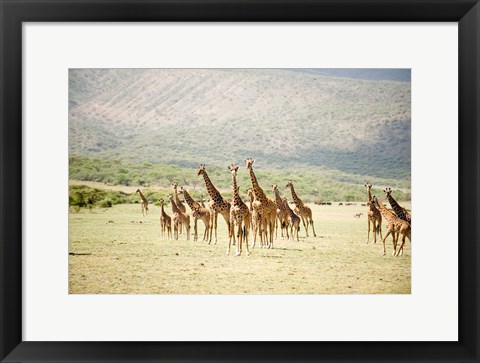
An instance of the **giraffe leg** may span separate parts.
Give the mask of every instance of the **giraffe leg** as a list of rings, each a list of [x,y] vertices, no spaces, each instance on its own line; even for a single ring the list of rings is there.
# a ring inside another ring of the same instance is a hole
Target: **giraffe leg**
[[[275,218],[275,239],[278,239],[278,218]]]
[[[398,240],[398,233],[397,233],[393,231],[392,233],[393,239],[393,251],[392,255],[395,256],[396,254],[397,238]]]
[[[234,233],[229,232],[229,241],[227,250],[226,254],[229,255],[231,246],[232,238],[235,240],[235,238]]]
[[[216,210],[214,213],[214,226],[215,234],[214,243],[216,246],[217,242],[217,233],[218,217],[218,213]]]
[[[195,216],[194,219],[194,232],[193,241],[197,241],[198,239],[198,235],[197,222],[198,220]]]
[[[240,256],[242,251],[242,241],[243,237],[242,232],[242,223],[241,221],[237,221],[238,227],[238,241],[236,251],[236,256]]]
[[[368,228],[367,237],[366,243],[368,244],[369,243],[370,229],[370,223],[371,221],[369,216],[367,219]]]
[[[273,215],[273,217],[271,219],[271,229],[270,244],[269,248],[273,249],[273,243],[274,239],[273,236],[273,232],[275,221],[275,215]]]
[[[380,234],[380,238],[384,238],[382,236],[382,221],[380,218],[377,225],[377,230],[378,230]]]
[[[373,243],[376,244],[376,240],[377,230],[376,221],[374,220],[372,220],[373,229],[372,233],[373,231]]]
[[[187,222],[185,223],[185,227],[187,238],[186,236],[186,241],[189,241],[190,239],[190,222],[188,219]]]
[[[244,217],[244,223],[245,229],[244,233],[245,241],[245,246],[247,251],[246,253],[248,257],[250,253],[248,243],[248,239],[250,227],[249,215],[246,217]]]
[[[311,224],[314,237],[316,237],[316,233],[315,232],[313,219],[314,218],[310,217],[310,222]]]
[[[306,225],[304,216],[302,214],[301,219],[303,224],[306,232],[306,237],[309,237],[308,232],[308,225]]]
[[[388,236],[389,236],[391,232],[390,228],[387,232],[386,236],[384,237],[382,243],[383,241],[383,255],[387,255],[386,254],[385,242]]]

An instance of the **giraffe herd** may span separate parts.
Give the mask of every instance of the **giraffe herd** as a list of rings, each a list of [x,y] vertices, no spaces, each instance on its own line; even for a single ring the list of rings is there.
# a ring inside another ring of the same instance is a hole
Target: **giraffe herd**
[[[194,221],[193,240],[198,241],[198,232],[197,223],[200,219],[205,227],[202,241],[217,244],[218,213],[222,215],[226,223],[229,241],[226,253],[230,254],[231,243],[236,246],[236,256],[241,255],[244,244],[247,256],[256,245],[258,237],[261,248],[273,248],[273,243],[278,237],[278,230],[280,226],[280,238],[299,242],[300,220],[304,226],[306,238],[311,227],[313,236],[316,237],[311,208],[304,204],[295,191],[292,179],[286,183],[285,188],[289,189],[295,206],[293,210],[289,205],[287,198],[282,198],[277,184],[272,184],[272,190],[274,194],[274,200],[267,196],[259,184],[253,169],[254,160],[250,157],[244,161],[251,183],[251,187],[247,189],[248,206],[239,195],[240,188],[237,183],[238,165],[232,164],[227,167],[231,175],[232,200],[228,200],[224,198],[215,186],[208,175],[205,164],[199,164],[197,176],[202,176],[211,201],[205,204],[203,195],[200,201],[195,201],[184,187],[178,188],[177,181],[172,184],[173,194],[168,195],[172,211],[172,218],[165,212],[163,199],[159,200],[161,207],[160,221],[162,238],[178,240],[184,226],[186,233],[186,240],[190,240],[190,216],[179,197],[181,194],[190,208]],[[386,255],[385,242],[388,236],[392,235],[394,256],[402,256],[406,237],[411,241],[411,215],[407,210],[399,205],[392,195],[392,191],[389,187],[383,190],[393,210],[388,209],[376,196],[372,196],[371,191],[372,185],[367,182],[366,187],[368,199],[367,205],[368,209],[367,218],[368,227],[366,244],[370,239],[370,231],[372,230],[373,242],[376,243],[378,233],[383,243],[383,255]],[[141,199],[142,213],[145,217],[148,211],[148,201],[139,189],[137,189]],[[382,219],[386,225],[386,235],[382,236]],[[251,241],[249,246],[250,231],[252,232]],[[401,241],[398,250],[397,244]]]
[[[369,208],[367,221],[368,225],[367,244],[369,240],[370,230],[370,223],[373,227],[373,231],[374,243],[376,243],[376,234],[379,233],[383,244],[383,255],[386,255],[385,241],[390,234],[392,235],[393,249],[393,256],[399,256],[403,255],[403,248],[407,237],[411,243],[411,215],[405,208],[401,207],[391,194],[392,192],[391,188],[384,189],[384,192],[393,210],[389,210],[376,196],[372,197],[371,192],[372,185],[368,183],[364,185],[368,194],[368,202],[367,204]],[[386,222],[387,234],[383,237],[381,228],[382,222],[382,218],[384,218]],[[397,244],[400,237],[401,237],[401,244],[397,251]]]

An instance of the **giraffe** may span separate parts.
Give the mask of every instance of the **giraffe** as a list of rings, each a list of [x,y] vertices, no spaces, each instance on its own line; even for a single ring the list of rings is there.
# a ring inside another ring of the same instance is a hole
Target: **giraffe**
[[[275,238],[277,239],[278,226],[280,223],[281,230],[281,234],[282,240],[284,237],[284,229],[286,234],[287,240],[289,239],[288,231],[289,215],[287,208],[285,207],[280,195],[277,184],[272,184],[272,188],[274,192],[275,196],[275,201],[277,209],[276,210],[276,216],[277,216],[275,232]]]
[[[253,246],[254,246],[256,242],[257,234],[259,231],[261,220],[257,210],[253,208],[253,204],[255,200],[254,194],[252,188],[248,188],[250,189],[247,189],[247,194],[249,198],[250,201],[249,208],[251,215],[251,223],[253,238],[253,243],[252,241]],[[262,247],[263,245],[263,241],[262,236],[260,233],[261,245]]]
[[[303,225],[306,230],[306,237],[308,237],[308,227],[311,223],[314,237],[316,237],[312,216],[312,212],[310,208],[304,204],[302,200],[298,197],[294,189],[293,183],[290,179],[286,184],[286,188],[290,187],[293,200],[295,204],[295,208],[294,212],[301,217]]]
[[[181,201],[178,196],[178,192],[177,190],[178,184],[175,180],[172,184],[172,187],[174,191],[175,204],[176,204],[178,208],[182,213],[186,213],[186,208]],[[183,231],[182,224],[181,222],[179,225],[179,232],[181,235]]]
[[[160,222],[162,234],[162,238],[165,239],[165,234],[167,234],[167,238],[170,239],[172,233],[171,218],[164,210],[164,201],[165,200],[161,199],[159,201],[161,205],[161,209]]]
[[[373,227],[373,232],[374,244],[376,244],[376,236],[379,232],[381,240],[383,239],[381,226],[382,224],[382,215],[375,205],[371,202],[372,198],[371,191],[372,186],[368,181],[365,185],[366,190],[367,188],[368,201],[367,205],[369,209],[368,211],[367,218],[368,230],[366,243],[369,243],[370,229],[370,223]]]
[[[193,240],[196,241],[198,240],[198,235],[197,224],[199,218],[204,222],[205,228],[203,239],[205,242],[207,238],[210,245],[211,239],[210,210],[202,206],[192,198],[186,190],[182,186],[179,194],[183,194],[185,199],[185,200],[191,209],[194,220],[194,236]]]
[[[179,209],[174,201],[174,196],[170,194],[168,198],[171,204],[173,214],[174,230],[174,239],[178,241],[178,227],[180,223],[185,224],[185,226],[187,234],[186,241],[190,240],[190,216],[186,213],[182,213]]]
[[[411,242],[411,228],[409,223],[403,220],[398,217],[391,211],[386,208],[380,200],[373,196],[372,201],[378,208],[383,216],[387,222],[387,233],[383,240],[383,255],[387,254],[386,253],[385,248],[385,241],[388,236],[392,233],[393,243],[393,255],[398,256],[403,253],[403,248],[405,241],[406,236]],[[402,242],[398,251],[396,251],[397,241],[400,236],[402,236]]]
[[[242,251],[242,243],[244,238],[248,257],[249,254],[248,237],[251,221],[251,217],[249,209],[239,196],[239,188],[237,185],[236,177],[239,166],[232,163],[228,168],[230,170],[232,178],[232,192],[233,194],[230,212],[230,234],[229,243],[227,251],[227,256],[230,252],[232,236],[235,243],[235,230],[234,232],[235,223],[238,227],[238,242],[236,245],[236,256],[240,255]]]
[[[295,234],[297,242],[299,241],[299,237],[298,235],[300,227],[300,217],[295,214],[288,204],[288,202],[287,198],[284,198],[282,203],[288,214],[288,222],[290,226],[290,233],[291,239],[293,242]],[[287,237],[288,239],[288,235],[287,233]]]
[[[391,196],[392,190],[391,188],[387,188],[383,190],[395,214],[401,219],[407,221],[411,226],[411,216],[406,209],[400,206],[395,199]]]
[[[172,185],[172,187],[174,191],[175,202],[178,208],[182,213],[186,213],[186,208],[181,201],[178,196],[178,190],[177,192],[178,184],[177,182],[173,182]]]
[[[207,174],[204,163],[199,166],[197,176],[202,175],[204,179],[208,194],[211,198],[211,200],[208,204],[209,208],[213,211],[212,222],[213,228],[215,231],[214,245],[217,243],[217,227],[218,213],[222,214],[223,218],[224,218],[227,225],[229,236],[230,234],[230,208],[231,206],[229,202],[224,200],[220,193],[214,186]]]
[[[267,248],[273,248],[273,231],[275,223],[276,217],[276,207],[275,202],[266,196],[263,190],[259,185],[257,181],[256,177],[253,171],[253,165],[254,161],[251,157],[245,160],[246,168],[249,172],[255,198],[253,205],[253,208],[257,210],[259,215],[261,219],[260,230],[260,234],[264,233],[263,234]],[[267,236],[267,225],[268,227],[269,231],[268,239]],[[252,244],[252,248],[255,246]]]
[[[136,191],[136,193],[139,193],[141,199],[142,215],[145,216],[148,214],[148,201],[140,190],[139,187]]]

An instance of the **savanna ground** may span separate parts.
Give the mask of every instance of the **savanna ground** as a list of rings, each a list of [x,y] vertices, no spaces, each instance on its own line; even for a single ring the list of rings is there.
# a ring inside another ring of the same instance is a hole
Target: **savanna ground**
[[[339,206],[335,203],[331,206],[308,205],[312,208],[317,237],[305,238],[305,229],[301,226],[299,242],[276,239],[273,249],[262,249],[257,245],[247,257],[245,247],[241,256],[236,257],[234,245],[229,256],[225,255],[228,242],[226,227],[223,217],[219,216],[218,244],[214,245],[199,241],[185,241],[185,231],[178,241],[162,240],[159,221],[160,207],[150,205],[148,216],[142,217],[140,204],[120,204],[111,208],[71,209],[69,217],[69,293],[74,294],[409,294],[411,290],[411,243],[407,240],[402,257],[392,257],[392,237],[386,240],[387,255],[382,257],[382,244],[379,236],[375,245],[370,235],[370,243],[366,244],[367,227],[366,208],[358,203],[354,206]],[[203,223],[199,221],[200,241],[204,230]],[[166,211],[171,216],[171,208],[167,205]],[[362,212],[362,216],[358,219],[353,215]],[[410,208],[410,203],[402,203],[404,207]]]

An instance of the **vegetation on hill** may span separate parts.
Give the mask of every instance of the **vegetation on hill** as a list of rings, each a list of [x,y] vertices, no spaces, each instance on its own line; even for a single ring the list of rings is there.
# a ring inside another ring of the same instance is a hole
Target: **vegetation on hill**
[[[390,179],[371,178],[367,180],[362,176],[335,171],[301,167],[289,169],[272,169],[264,162],[256,161],[254,168],[258,181],[267,194],[273,197],[271,186],[274,182],[279,185],[281,194],[291,199],[288,190],[282,188],[288,180],[292,180],[298,194],[305,202],[350,201],[365,202],[366,196],[364,185],[367,181],[374,185],[373,194],[383,195],[382,188],[387,186],[392,187],[398,200],[410,200],[409,182]],[[146,162],[139,164],[132,164],[110,159],[106,160],[75,156],[71,156],[70,161],[70,179],[105,183],[105,189],[110,185],[138,186],[146,189],[142,190],[150,200],[154,202],[172,192],[171,185],[173,181],[177,181],[179,185],[185,187],[197,200],[202,194],[207,195],[202,176],[197,176],[198,164],[193,167],[185,168],[174,165],[155,164]],[[101,200],[108,199],[115,205],[120,199],[127,203],[138,202],[139,198],[134,195],[116,194],[112,195],[94,190],[90,192],[98,195],[94,197],[87,193],[81,198],[72,196],[72,192],[77,193],[79,187],[71,188],[70,193],[70,205],[79,205],[79,201],[92,200],[91,205],[97,205]],[[207,165],[207,171],[211,179],[224,196],[229,198],[231,194],[231,176],[226,166]],[[244,165],[239,162],[241,167],[237,177],[241,195],[246,200],[246,189],[252,186]]]
[[[395,180],[399,183],[410,183],[410,99],[411,95],[409,82],[339,78],[312,72],[270,69],[71,69],[69,76],[69,155],[93,158],[112,163],[119,160],[126,165],[133,165],[137,176],[128,171],[99,177],[109,183],[126,183],[125,176],[130,176],[128,182],[137,184],[158,182],[163,179],[174,178],[175,166],[180,170],[189,170],[201,163],[218,166],[248,157],[255,157],[265,166],[283,176],[300,169],[314,177],[331,171],[340,175],[357,176],[362,180]],[[144,164],[150,173],[156,173],[148,165],[162,165],[162,173],[145,180]],[[329,195],[319,190],[316,197],[324,198]],[[342,195],[342,189],[333,192],[337,197]],[[314,184],[319,187],[323,180]]]

